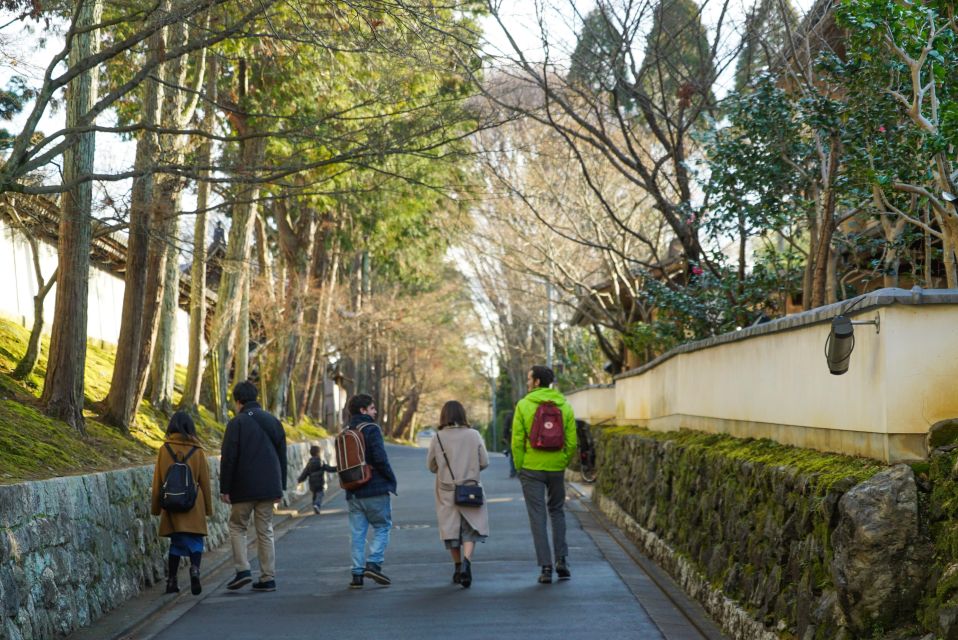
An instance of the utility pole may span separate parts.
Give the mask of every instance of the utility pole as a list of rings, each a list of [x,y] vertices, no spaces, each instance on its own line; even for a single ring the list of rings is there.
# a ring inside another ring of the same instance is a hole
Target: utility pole
[[[547,282],[547,327],[546,350],[546,366],[551,369],[553,366],[553,305],[553,286],[551,282]]]
[[[494,377],[490,375],[491,405],[491,418],[490,423],[492,434],[492,440],[489,447],[495,451],[498,445],[497,430],[497,403],[495,381]]]

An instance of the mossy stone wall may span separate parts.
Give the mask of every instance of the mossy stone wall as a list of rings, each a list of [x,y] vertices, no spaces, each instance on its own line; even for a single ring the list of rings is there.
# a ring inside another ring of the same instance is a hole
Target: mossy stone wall
[[[862,481],[890,473],[888,468],[878,462],[786,447],[767,441],[741,440],[726,436],[691,432],[661,433],[622,427],[603,430],[597,441],[599,473],[596,485],[601,498],[612,500],[649,535],[653,535],[690,564],[717,591],[736,602],[755,623],[750,631],[735,632],[736,637],[763,637],[770,632],[782,638],[814,639],[884,637],[884,630],[901,623],[915,628],[915,619],[902,619],[900,611],[889,611],[888,621],[878,611],[864,630],[848,623],[849,596],[843,584],[836,586],[833,539],[841,519],[843,528],[859,531],[863,528],[854,521],[854,505],[839,502],[854,487],[873,487]],[[958,608],[958,568],[955,564],[954,604]],[[958,560],[958,529],[951,555]],[[897,476],[911,475],[911,470],[897,468]]]
[[[0,640],[27,640],[59,637],[90,623],[109,610],[138,594],[141,589],[163,579],[168,542],[157,534],[159,519],[149,514],[153,465],[122,470],[0,486]],[[307,444],[288,445],[287,501],[298,497],[296,479],[309,456]],[[227,540],[228,506],[215,499],[214,514],[208,521],[207,549],[215,547]],[[209,457],[213,494],[219,490],[219,457]],[[323,443],[328,457],[331,451],[330,441]]]

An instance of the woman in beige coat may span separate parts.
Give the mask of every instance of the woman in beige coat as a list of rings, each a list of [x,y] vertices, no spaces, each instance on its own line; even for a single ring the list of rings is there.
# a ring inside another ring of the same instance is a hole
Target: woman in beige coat
[[[456,505],[454,500],[455,484],[479,483],[481,470],[488,466],[488,455],[481,435],[469,426],[464,407],[458,401],[448,401],[443,407],[440,414],[439,431],[431,440],[427,457],[427,467],[437,475],[435,494],[437,518],[441,538],[450,552],[456,567],[452,581],[467,589],[472,583],[471,558],[477,541],[484,541],[489,532],[487,506],[469,507]]]

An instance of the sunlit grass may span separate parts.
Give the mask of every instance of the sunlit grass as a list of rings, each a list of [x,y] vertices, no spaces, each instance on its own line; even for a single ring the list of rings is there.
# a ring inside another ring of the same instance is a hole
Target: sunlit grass
[[[11,374],[26,349],[29,330],[8,319],[0,318],[0,483],[84,473],[149,463],[162,443],[169,417],[145,400],[141,402],[128,435],[99,421],[95,408],[107,395],[112,374],[115,346],[98,340],[88,340],[85,377],[86,435],[80,434],[63,422],[44,415],[39,406],[47,360],[49,336],[43,335],[39,361],[33,373],[25,380],[15,380]],[[214,454],[218,452],[225,428],[206,407],[201,407],[195,419],[199,436],[205,447]],[[322,440],[328,433],[320,426],[306,419],[298,426],[285,425],[289,441]],[[179,402],[186,375],[185,367],[176,366],[174,403]]]

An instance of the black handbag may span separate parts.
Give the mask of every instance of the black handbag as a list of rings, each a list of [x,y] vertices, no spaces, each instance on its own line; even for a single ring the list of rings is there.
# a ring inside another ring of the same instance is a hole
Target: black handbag
[[[471,480],[469,484],[456,484],[455,477],[440,438],[437,433],[436,438],[445,460],[454,484],[454,503],[459,506],[470,507],[478,507],[484,505],[484,494],[482,486]]]

